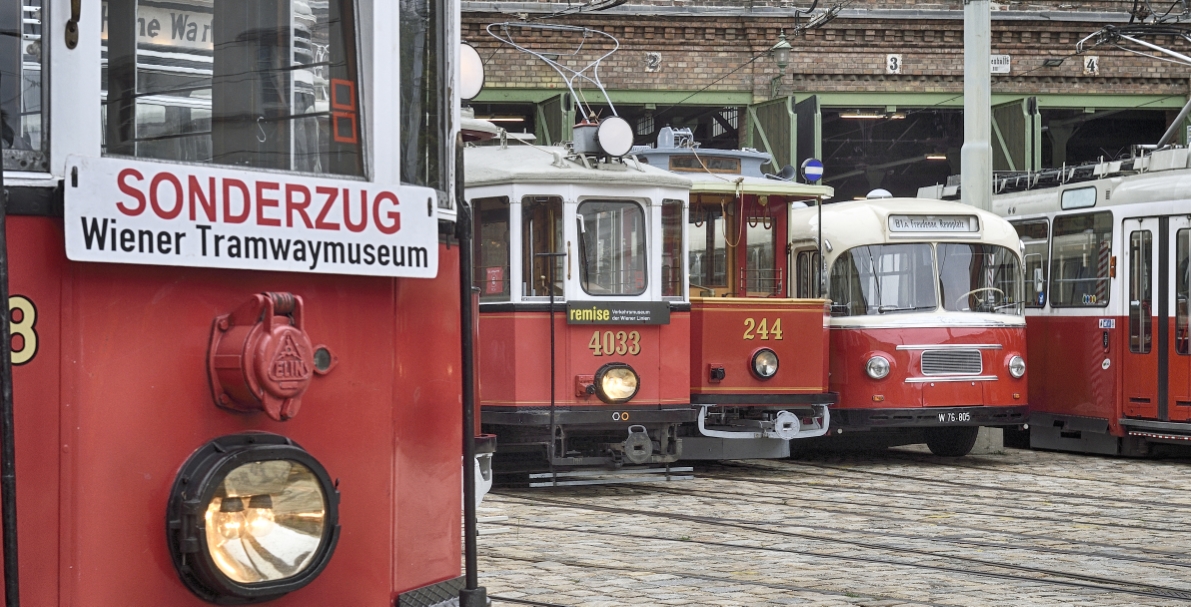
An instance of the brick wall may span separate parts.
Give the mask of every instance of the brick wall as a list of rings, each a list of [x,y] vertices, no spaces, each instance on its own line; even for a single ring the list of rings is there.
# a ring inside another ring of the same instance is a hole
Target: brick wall
[[[609,89],[647,91],[749,91],[758,99],[769,95],[769,82],[779,71],[766,52],[777,39],[779,28],[793,28],[793,17],[773,16],[760,19],[745,16],[585,14],[551,21],[600,29],[618,38],[621,49],[602,63],[600,77]],[[794,48],[781,92],[962,92],[963,46],[962,19],[840,19],[789,40]],[[1085,75],[1080,57],[1067,58],[1060,67],[1042,67],[1043,59],[1074,55],[1076,42],[1101,27],[1096,22],[997,21],[993,21],[993,53],[1012,55],[1012,74],[992,77],[994,93],[1065,94],[1163,94],[1187,96],[1191,68],[1107,48],[1093,49],[1085,54],[1099,56],[1099,76]],[[507,15],[470,12],[463,15],[463,38],[475,45],[487,62],[487,88],[565,88],[559,76],[541,61],[501,44],[484,31],[487,24],[509,20]],[[522,29],[516,38],[526,47],[545,52],[570,52],[581,40],[576,33]],[[589,38],[579,56],[563,60],[576,70],[612,47]],[[902,54],[903,74],[885,75],[886,54]],[[660,52],[662,60],[658,72],[646,72],[646,55]],[[1153,41],[1184,53],[1191,53],[1186,43],[1170,39]],[[959,9],[959,2],[931,7]],[[1096,2],[1062,6],[1095,7]],[[1041,3],[1028,5],[1029,10],[1040,10]],[[665,2],[669,6],[695,3]]]

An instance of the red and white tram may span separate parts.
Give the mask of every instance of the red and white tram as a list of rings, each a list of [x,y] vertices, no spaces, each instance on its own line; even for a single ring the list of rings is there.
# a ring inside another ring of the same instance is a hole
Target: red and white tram
[[[663,127],[655,147],[635,147],[633,153],[641,160],[692,179],[687,222],[688,270],[686,277],[676,272],[668,277],[689,293],[691,310],[690,399],[700,412],[698,422],[683,429],[683,459],[712,459],[788,457],[791,441],[826,434],[830,418],[827,406],[836,399],[828,390],[828,355],[827,302],[814,293],[795,300],[789,277],[788,221],[790,207],[817,204],[832,195],[832,188],[765,176],[760,169],[772,156],[755,150],[699,149],[689,129]],[[669,258],[664,263],[681,270],[680,261]]]
[[[1012,226],[998,216],[957,203],[918,199],[880,199],[835,203],[819,209],[796,209],[791,213],[790,234],[799,289],[813,290],[819,286],[819,235],[828,276],[824,277],[831,306],[831,390],[839,392],[839,403],[833,407],[831,436],[848,436],[864,430],[867,438],[903,443],[924,442],[938,455],[964,455],[973,448],[979,426],[1018,426],[1027,422],[1024,307],[1020,242]]]
[[[15,482],[3,490],[17,504],[12,526],[5,508],[6,603],[41,606],[203,605],[266,602],[277,605],[424,605],[435,592],[460,595],[461,384],[459,249],[454,245],[455,64],[459,28],[452,4],[438,0],[272,0],[264,3],[239,0],[0,0],[0,97],[7,224],[7,269],[15,423]]]
[[[1109,454],[1145,455],[1158,443],[1190,444],[1191,438],[1191,350],[1188,338],[1189,260],[1191,256],[1191,174],[1188,149],[1159,150],[1122,161],[1106,162],[996,181],[1002,193],[993,196],[993,210],[1009,218],[1025,243],[1028,339],[1031,368],[1030,397],[1032,408],[1029,440],[1034,447]]]
[[[664,471],[682,455],[678,428],[697,419],[690,405],[689,376],[690,315],[680,271],[663,260],[681,260],[683,219],[690,180],[623,157],[631,143],[631,131],[625,121],[612,117],[599,125],[577,125],[574,146],[542,147],[515,141],[465,150],[466,196],[475,212],[475,285],[480,291],[480,392],[483,426],[498,435],[496,472],[530,473],[531,486],[597,483],[596,475],[628,465],[640,480],[655,478],[642,470]],[[613,136],[623,132],[618,152],[605,149]]]

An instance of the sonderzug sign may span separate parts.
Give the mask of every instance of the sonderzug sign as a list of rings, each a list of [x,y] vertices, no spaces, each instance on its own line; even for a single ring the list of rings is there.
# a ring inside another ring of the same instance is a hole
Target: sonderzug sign
[[[567,305],[567,324],[669,324],[670,320],[669,302],[631,301],[609,302],[583,301],[569,301]]]
[[[110,158],[69,158],[65,194],[65,230],[67,255],[70,260],[159,265],[429,278],[437,274],[437,220],[433,215],[435,193],[429,188],[410,186],[385,187],[376,184],[237,169],[159,163]]]
[[[888,219],[888,227],[891,232],[976,232],[980,230],[978,217],[969,215],[947,216],[904,215],[890,215]]]

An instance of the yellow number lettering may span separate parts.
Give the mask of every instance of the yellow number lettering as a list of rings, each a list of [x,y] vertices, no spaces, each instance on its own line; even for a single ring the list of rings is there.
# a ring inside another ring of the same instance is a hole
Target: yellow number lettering
[[[614,354],[615,350],[615,337],[612,331],[608,331],[603,334],[603,347],[604,355],[610,356]]]
[[[759,335],[761,340],[769,340],[769,333],[767,325],[767,319],[762,318],[757,328],[757,334]]]
[[[753,340],[754,338],[752,332],[755,326],[755,320],[751,318],[746,318],[744,322],[746,328],[742,339],[749,340]]]
[[[623,331],[619,331],[616,335],[617,341],[616,354],[620,355],[624,355],[628,352],[627,333]]]
[[[38,336],[34,329],[37,317],[36,309],[29,299],[19,295],[9,297],[9,310],[10,330],[12,337],[21,336],[21,347],[17,349],[14,342],[11,357],[12,365],[22,365],[33,359],[37,351],[38,345]],[[16,320],[17,312],[19,312],[20,320]]]
[[[783,335],[781,327],[781,318],[776,318],[770,330],[770,333],[773,340],[783,340]]]
[[[592,350],[594,356],[601,356],[602,354],[600,339],[600,333],[598,330],[593,333],[593,335],[588,344],[588,348]]]
[[[629,346],[628,353],[635,356],[639,354],[641,349],[640,346],[640,335],[638,331],[633,331],[629,333],[629,338],[633,343]]]

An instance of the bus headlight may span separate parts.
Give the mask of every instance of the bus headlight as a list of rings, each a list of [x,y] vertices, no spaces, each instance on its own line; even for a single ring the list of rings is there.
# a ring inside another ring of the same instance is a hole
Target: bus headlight
[[[779,361],[775,352],[766,348],[757,351],[752,357],[751,366],[754,373],[759,379],[766,380],[771,378],[775,375],[778,368]]]
[[[1026,366],[1024,359],[1019,355],[1013,355],[1008,362],[1008,369],[1013,378],[1020,378],[1025,374]]]
[[[873,355],[867,362],[865,366],[866,372],[871,379],[883,379],[889,374],[891,367],[889,360],[882,356],[878,355]]]
[[[271,600],[305,586],[320,574],[331,558],[338,540],[338,493],[325,469],[314,457],[284,436],[264,433],[249,433],[222,437],[206,444],[189,458],[177,476],[171,493],[167,523],[168,542],[173,562],[183,582],[196,595],[211,603],[247,603]]]
[[[627,402],[633,398],[639,389],[639,376],[632,367],[624,363],[609,363],[599,368],[595,375],[594,382],[597,394],[602,401],[611,404]]]

